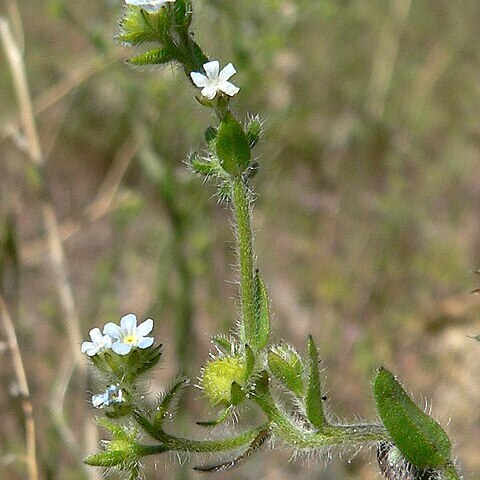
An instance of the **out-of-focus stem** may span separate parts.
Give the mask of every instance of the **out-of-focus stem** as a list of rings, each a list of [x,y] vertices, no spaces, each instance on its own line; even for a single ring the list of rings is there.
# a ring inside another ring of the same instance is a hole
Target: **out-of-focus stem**
[[[0,17],[0,35],[9,64],[20,109],[20,115],[27,142],[27,149],[35,180],[34,184],[39,198],[42,220],[48,243],[53,276],[70,344],[70,350],[68,354],[68,360],[71,364],[71,370],[78,368],[80,383],[86,386],[86,365],[83,361],[79,348],[81,341],[80,325],[71,285],[62,242],[59,232],[58,223],[45,177],[45,162],[40,143],[29,89],[23,56],[13,37],[8,21]],[[64,395],[55,394],[52,404],[55,418],[63,417],[63,407]],[[65,391],[62,383],[69,383],[72,377],[70,373],[65,379],[57,379],[55,391],[60,386],[61,390]],[[71,433],[65,423],[57,425],[64,436],[69,437]],[[95,441],[91,434],[85,439],[90,449],[90,442]],[[88,475],[93,479],[98,478],[97,473],[92,471]]]
[[[7,307],[2,296],[0,294],[0,315],[6,334],[8,346],[12,356],[14,369],[17,380],[22,407],[25,417],[25,421],[27,460],[28,476],[29,480],[38,480],[39,476],[36,451],[36,443],[35,422],[33,412],[33,406],[31,401],[29,387],[21,354],[18,343],[14,325]]]

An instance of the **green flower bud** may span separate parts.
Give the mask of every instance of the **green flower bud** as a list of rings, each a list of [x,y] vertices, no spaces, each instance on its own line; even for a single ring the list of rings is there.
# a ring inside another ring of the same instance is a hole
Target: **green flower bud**
[[[238,387],[243,387],[247,379],[247,366],[245,360],[239,357],[228,356],[215,359],[209,362],[204,368],[201,380],[201,385],[212,406],[220,404],[229,404],[238,399]],[[236,399],[232,398],[232,390]]]

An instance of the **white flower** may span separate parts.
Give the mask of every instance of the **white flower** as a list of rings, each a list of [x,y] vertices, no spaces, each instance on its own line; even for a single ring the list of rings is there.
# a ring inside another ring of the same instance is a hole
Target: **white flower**
[[[100,408],[107,407],[113,404],[117,403],[121,403],[125,401],[123,397],[123,393],[121,389],[114,385],[110,385],[106,390],[106,391],[101,394],[95,395],[92,396],[92,405],[96,408]]]
[[[197,87],[202,88],[201,93],[203,96],[211,100],[216,97],[216,93],[220,91],[230,96],[234,96],[240,89],[228,81],[236,72],[234,66],[230,63],[224,67],[220,72],[219,70],[220,66],[218,61],[211,61],[203,65],[203,68],[206,73],[206,76],[198,72],[191,72],[190,75],[194,83]]]
[[[120,355],[126,355],[135,347],[143,349],[150,347],[154,343],[154,338],[146,336],[153,330],[153,320],[149,319],[137,326],[137,319],[135,315],[131,314],[128,314],[121,318],[119,326],[112,322],[108,323],[104,326],[104,334],[110,336],[114,341],[112,348],[114,352]]]
[[[86,354],[89,356],[93,356],[106,349],[111,348],[112,344],[112,338],[108,335],[102,335],[102,334],[99,328],[93,328],[89,333],[92,342],[86,341],[82,343],[81,348],[81,352]]]
[[[125,4],[134,5],[139,7],[146,11],[146,12],[151,14],[159,12],[162,6],[166,3],[176,2],[174,0],[125,0]]]

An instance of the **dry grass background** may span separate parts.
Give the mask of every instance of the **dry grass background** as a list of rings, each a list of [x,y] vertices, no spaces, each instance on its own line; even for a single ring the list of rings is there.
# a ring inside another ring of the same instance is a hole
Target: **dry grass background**
[[[213,57],[236,64],[242,94],[234,104],[240,113],[258,112],[267,119],[267,136],[259,151],[261,171],[254,183],[259,194],[254,213],[258,261],[271,293],[275,318],[274,339],[286,338],[303,350],[307,332],[314,334],[324,360],[329,406],[340,418],[375,417],[370,384],[374,369],[384,363],[402,378],[419,402],[427,401],[455,441],[455,451],[467,479],[480,478],[480,418],[479,345],[466,336],[480,331],[480,297],[468,293],[479,284],[472,271],[480,266],[480,186],[479,163],[480,52],[479,45],[480,6],[477,1],[382,0],[356,1],[310,0],[259,0],[255,2],[199,0],[195,35]],[[232,244],[227,212],[215,202],[214,191],[186,172],[183,161],[191,149],[199,145],[208,120],[193,106],[191,87],[173,70],[131,71],[122,61],[130,53],[112,41],[121,1],[104,1],[8,0],[0,5],[0,14],[9,17],[17,43],[24,44],[24,57],[44,161],[46,183],[57,218],[81,333],[130,312],[156,319],[155,336],[166,345],[163,366],[151,380],[152,391],[160,389],[182,368],[195,377],[208,353],[210,334],[228,330],[235,319]],[[73,358],[71,330],[66,324],[65,299],[59,300],[59,273],[49,260],[45,208],[34,186],[28,139],[20,125],[18,104],[5,52],[0,57],[0,211],[4,235],[7,217],[13,218],[21,260],[19,290],[9,289],[8,269],[2,264],[2,292],[13,321],[25,367],[35,419],[39,473],[42,480],[95,478],[80,465],[88,444],[96,441],[81,366],[65,384]],[[377,479],[373,452],[347,453],[325,466],[310,459],[288,462],[290,451],[270,453],[222,477],[234,479]],[[2,327],[0,337],[0,478],[26,479],[24,409],[7,336]],[[195,478],[162,459],[146,478]],[[177,428],[187,431],[193,419],[205,418],[205,406],[194,391],[187,400],[190,414]],[[94,380],[88,377],[88,391],[94,389]]]

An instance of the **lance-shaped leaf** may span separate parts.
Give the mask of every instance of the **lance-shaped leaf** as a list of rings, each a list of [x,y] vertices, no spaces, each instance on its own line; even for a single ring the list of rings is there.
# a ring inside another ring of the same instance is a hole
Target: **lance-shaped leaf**
[[[134,380],[139,376],[146,372],[157,365],[161,357],[162,351],[161,353],[162,344],[158,345],[158,346],[145,349],[134,349],[126,358],[126,363],[121,364],[124,369],[123,377],[129,382]]]
[[[374,396],[379,414],[387,430],[398,448],[409,462],[416,467],[421,469],[442,467],[450,463],[451,451],[451,444],[448,437],[440,425],[417,406],[410,398],[391,372],[381,367],[377,373],[374,383]]]
[[[176,59],[176,52],[172,51],[165,48],[157,48],[148,51],[144,53],[130,59],[129,63],[139,66],[152,65],[159,65],[166,64]]]
[[[268,352],[268,362],[269,368],[274,377],[288,389],[294,393],[297,397],[302,398],[304,394],[303,373],[304,370],[302,362],[298,354],[293,348],[286,344],[282,344],[282,345],[275,347]]]
[[[234,381],[231,385],[230,403],[235,406],[240,405],[238,404],[242,403],[246,396],[245,392],[241,385]]]
[[[231,354],[235,353],[234,352],[234,346],[231,338],[228,338],[224,336],[220,335],[216,335],[211,338],[212,343],[218,347],[220,349],[224,351],[224,353]]]
[[[197,173],[202,175],[209,176],[213,175],[217,172],[217,168],[215,164],[208,158],[201,158],[198,154],[194,153],[189,156],[188,162],[193,170]]]
[[[264,282],[258,270],[255,273],[255,314],[256,322],[255,343],[254,348],[257,350],[261,350],[267,345],[270,329],[270,311],[268,293]]]
[[[250,163],[251,155],[249,143],[245,133],[241,125],[233,116],[229,111],[223,118],[219,127],[216,142],[216,152],[222,167],[226,172],[232,175],[238,175],[244,172],[248,167]]]
[[[206,427],[212,427],[217,426],[225,421],[229,416],[233,409],[233,405],[228,405],[220,414],[216,419],[208,421],[197,421],[196,423],[201,426]]]
[[[313,426],[320,430],[327,425],[323,408],[321,386],[318,362],[319,364],[317,350],[312,336],[308,335],[308,382],[305,403],[307,417]]]
[[[179,398],[180,398],[183,392],[189,383],[189,379],[181,378],[176,382],[172,386],[164,395],[160,403],[157,408],[157,412],[154,419],[153,427],[156,431],[160,431],[163,425],[164,420],[169,410],[172,407],[172,403]]]
[[[246,127],[246,132],[247,138],[249,142],[250,147],[253,148],[257,144],[259,140],[262,135],[263,123],[258,116],[251,116],[248,120]]]
[[[204,137],[206,142],[209,146],[214,142],[217,136],[218,132],[217,128],[211,126],[207,128],[204,133]]]
[[[174,4],[176,24],[180,27],[186,29],[190,26],[192,19],[192,5],[190,0],[177,0]]]

